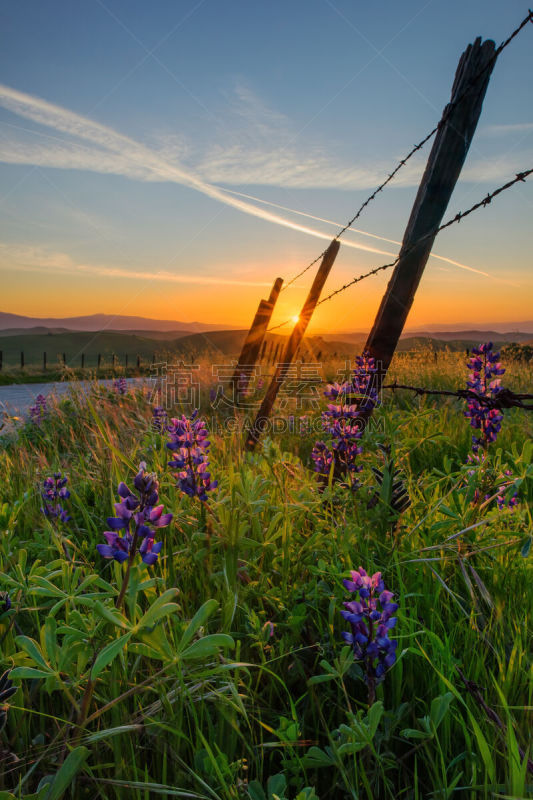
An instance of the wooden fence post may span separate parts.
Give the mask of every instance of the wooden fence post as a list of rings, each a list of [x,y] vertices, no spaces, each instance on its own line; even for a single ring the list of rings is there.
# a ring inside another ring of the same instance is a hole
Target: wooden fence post
[[[97,358],[97,368],[100,369],[101,363],[101,355],[102,354],[98,353]]]
[[[404,326],[439,227],[468,152],[482,108],[483,101],[494,64],[495,42],[488,40],[482,43],[479,37],[461,56],[452,89],[450,105],[446,107],[426,167],[405,232],[398,261],[384,295],[365,348],[378,364],[377,387],[379,391],[391,361]]]
[[[63,367],[66,367],[66,353],[64,353],[62,354],[63,358]]]
[[[45,352],[43,352],[43,371],[46,371],[47,369],[47,353]]]
[[[233,397],[238,398],[238,392],[245,393],[250,380],[250,368],[255,367],[259,354],[283,282],[283,278],[276,278],[272,288],[268,300],[261,300],[249,331],[245,339],[232,379]]]
[[[0,350],[0,371],[2,370],[3,364],[3,352],[4,351]]]
[[[23,369],[24,367],[25,362],[24,361],[24,353],[22,350],[20,353],[20,368]]]
[[[83,352],[81,355],[81,368],[84,369],[85,365],[85,355]]]
[[[339,250],[340,244],[338,240],[333,240],[324,254],[319,268],[296,324],[287,343],[282,362],[278,364],[253,425],[245,440],[245,448],[250,451],[254,449],[267,422],[284,379],[300,345],[319,299],[323,287]]]
[[[137,368],[139,369],[141,365],[141,359],[139,353],[137,356]]]

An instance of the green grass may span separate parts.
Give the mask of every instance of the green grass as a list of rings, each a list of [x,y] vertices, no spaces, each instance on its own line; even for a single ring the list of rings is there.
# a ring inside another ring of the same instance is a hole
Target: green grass
[[[532,720],[531,639],[532,428],[529,412],[508,411],[488,462],[495,474],[511,468],[520,497],[518,509],[501,511],[471,499],[484,477],[465,468],[471,433],[460,401],[387,394],[364,438],[362,487],[353,497],[336,485],[319,492],[308,462],[313,439],[288,433],[265,439],[254,455],[243,454],[241,433],[212,436],[211,471],[220,484],[207,509],[176,490],[164,438],[150,430],[151,408],[141,393],[120,398],[96,389],[88,406],[71,397],[53,409],[41,430],[27,425],[5,442],[0,457],[2,488],[0,496],[0,589],[10,593],[13,609],[0,618],[1,667],[17,669],[1,744],[0,798],[175,798],[376,798],[524,798],[532,795],[533,778],[526,761]],[[159,475],[161,500],[175,515],[172,525],[160,533],[165,545],[156,566],[133,568],[123,613],[114,610],[124,569],[96,553],[121,479],[130,484],[141,459]],[[342,642],[341,602],[348,597],[341,580],[359,564],[371,572],[380,570],[398,602],[398,659],[377,689],[377,701],[369,710],[360,668]],[[449,352],[436,365],[425,355],[397,357],[391,374],[401,382],[446,388],[463,385],[465,373],[461,358]],[[383,502],[366,507],[375,490],[371,466],[384,467],[378,444],[389,444],[413,502],[399,517]],[[71,523],[57,532],[40,513],[39,482],[55,470],[69,474]],[[517,391],[531,386],[531,370],[509,363],[504,383]],[[499,727],[464,686],[458,667],[501,722]],[[334,376],[341,363],[328,367]]]

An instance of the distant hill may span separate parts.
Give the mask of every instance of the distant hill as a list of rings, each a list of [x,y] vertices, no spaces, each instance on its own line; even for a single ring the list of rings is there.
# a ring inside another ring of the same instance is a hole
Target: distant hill
[[[219,330],[232,327],[223,325],[194,322],[186,323],[174,320],[159,320],[135,316],[128,316],[100,314],[85,316],[61,318],[44,318],[30,317],[3,312],[0,312],[0,329],[22,329],[40,327],[55,329],[59,328],[77,331],[123,330],[132,331],[176,331],[198,332],[210,330]]]
[[[503,343],[511,342],[524,343],[531,339],[531,333],[526,331],[512,331],[502,332],[495,330],[456,330],[434,331],[430,333],[426,331],[416,331],[406,330],[402,335],[401,340],[421,339],[429,341],[460,342],[466,343],[469,347],[488,341]],[[353,332],[355,333],[326,333],[321,335],[327,341],[333,340],[350,342],[356,345],[365,345],[368,333]]]

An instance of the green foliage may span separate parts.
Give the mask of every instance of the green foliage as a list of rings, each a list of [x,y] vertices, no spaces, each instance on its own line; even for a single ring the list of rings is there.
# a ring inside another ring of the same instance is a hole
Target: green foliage
[[[208,509],[177,492],[166,464],[165,437],[150,430],[150,406],[141,392],[120,398],[95,389],[89,406],[74,397],[59,403],[39,432],[25,425],[0,453],[3,481],[0,498],[0,591],[8,591],[13,606],[0,614],[0,673],[9,668],[18,691],[9,699],[6,725],[0,739],[0,800],[179,797],[267,800],[393,799],[526,797],[533,782],[527,763],[532,689],[530,665],[531,563],[533,480],[531,421],[526,412],[506,411],[502,432],[483,470],[466,466],[471,433],[459,402],[396,393],[386,399],[364,436],[362,487],[354,497],[333,484],[320,493],[307,459],[313,440],[286,433],[266,440],[253,456],[242,454],[240,434],[212,436],[212,472],[220,486]],[[155,567],[133,566],[123,606],[116,608],[124,567],[100,558],[95,549],[110,516],[119,480],[132,480],[131,470],[142,458],[159,475],[161,503],[175,514],[172,526],[161,535],[164,547]],[[377,700],[369,709],[362,671],[339,636],[345,625],[339,614],[348,570],[361,564],[369,573],[380,570],[398,602],[398,659],[377,689]],[[71,526],[58,537],[40,512],[39,481],[56,470],[69,475]],[[411,383],[451,387],[465,370],[449,357],[446,368],[402,355],[394,368],[401,383],[407,370]],[[508,468],[519,507],[500,511],[482,494]],[[502,722],[499,727],[463,685],[457,666]],[[512,388],[520,390],[530,373],[515,369]],[[394,503],[395,494],[410,499],[410,506]],[[392,448],[384,461],[381,446]]]

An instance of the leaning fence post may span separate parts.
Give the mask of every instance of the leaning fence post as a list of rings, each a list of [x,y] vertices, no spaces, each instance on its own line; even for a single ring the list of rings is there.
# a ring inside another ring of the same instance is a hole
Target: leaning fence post
[[[339,240],[333,240],[324,254],[323,258],[296,324],[290,336],[283,354],[283,361],[277,364],[275,372],[264,398],[251,430],[246,437],[245,446],[246,450],[253,450],[261,435],[267,423],[278,393],[304,336],[320,296],[322,289],[336,258],[340,245]]]
[[[378,364],[377,389],[381,387],[403,329],[438,229],[467,155],[480,115],[484,98],[494,63],[495,44],[490,39],[482,43],[480,37],[461,55],[452,89],[450,105],[445,108],[405,232],[398,261],[384,295],[365,348]]]
[[[232,379],[233,396],[237,398],[237,389],[242,393],[246,392],[251,377],[250,370],[256,364],[272,314],[282,286],[283,278],[277,278],[274,283],[268,300],[261,300],[249,331],[245,339]]]

